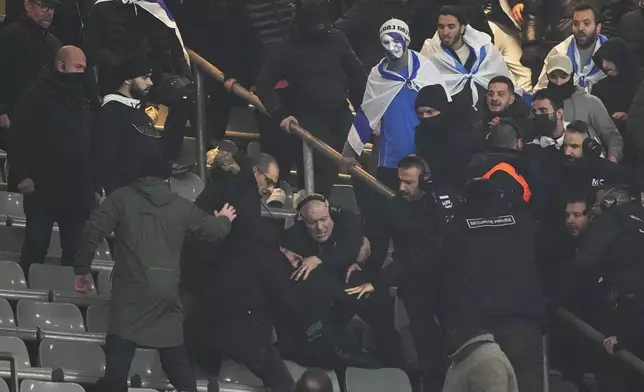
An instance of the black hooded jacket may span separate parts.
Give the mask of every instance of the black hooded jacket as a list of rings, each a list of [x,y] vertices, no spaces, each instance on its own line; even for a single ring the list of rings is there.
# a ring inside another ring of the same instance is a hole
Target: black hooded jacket
[[[598,67],[602,68],[602,60],[607,60],[613,62],[616,66],[619,72],[617,77],[608,76],[598,82],[593,86],[592,93],[602,101],[608,112],[611,115],[617,112],[628,112],[632,100],[635,95],[639,80],[636,66],[628,49],[626,42],[619,38],[611,38],[606,41],[598,50],[593,57],[593,60]]]
[[[644,75],[644,8],[639,8],[628,13],[622,16],[618,26],[616,35],[624,40],[627,44],[639,71],[640,75]]]
[[[497,117],[504,118],[510,118],[517,124],[521,132],[522,139],[525,144],[531,141],[537,136],[533,120],[529,118],[530,114],[530,108],[526,101],[516,94],[514,103],[507,108],[507,110],[499,114],[494,114],[489,111],[489,108],[486,104],[483,109],[484,113],[484,118],[480,121],[474,124],[472,128],[472,140],[474,152],[482,152],[485,148],[485,140],[491,128],[489,124],[491,120]]]

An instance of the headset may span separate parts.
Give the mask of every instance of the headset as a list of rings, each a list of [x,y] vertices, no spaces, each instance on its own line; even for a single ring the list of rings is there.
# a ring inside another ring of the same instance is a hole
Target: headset
[[[414,154],[411,154],[402,159],[399,163],[399,167],[403,160],[411,166],[422,168],[418,179],[418,185],[419,189],[425,192],[433,192],[433,179],[430,168],[427,162],[422,158]]]
[[[628,193],[627,187],[624,185],[616,185],[608,190],[602,199],[599,204],[600,208],[604,212],[620,204],[622,200],[630,197]],[[617,198],[612,192],[614,191],[618,192]]]
[[[323,194],[315,193],[311,193],[298,202],[296,209],[297,213],[296,220],[303,221],[303,217],[301,211],[307,204],[313,201],[328,202],[328,199]],[[333,214],[340,213],[342,212],[342,208],[333,204],[329,203],[329,212]]]
[[[575,125],[574,129],[578,130],[583,132],[586,136],[582,144],[582,149],[584,157],[592,159],[597,159],[601,157],[602,151],[602,147],[600,143],[594,138],[590,131],[589,126],[585,122],[581,121],[574,121]]]

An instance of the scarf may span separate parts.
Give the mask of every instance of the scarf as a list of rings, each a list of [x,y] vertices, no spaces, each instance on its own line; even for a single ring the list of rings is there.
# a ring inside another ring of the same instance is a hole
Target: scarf
[[[392,101],[403,88],[407,88],[417,91],[428,85],[437,84],[445,87],[445,83],[435,66],[429,61],[416,52],[408,49],[408,79],[395,72],[386,69],[388,63],[385,58],[371,70],[363,98],[363,102],[357,113],[352,127],[348,136],[348,142],[356,153],[360,155],[364,149],[365,144],[373,134],[380,135],[380,122]]]
[[[114,101],[118,102],[138,110],[141,106],[141,101],[136,99],[126,97],[120,94],[109,94],[104,97],[103,102],[101,106],[105,106],[108,103]]]

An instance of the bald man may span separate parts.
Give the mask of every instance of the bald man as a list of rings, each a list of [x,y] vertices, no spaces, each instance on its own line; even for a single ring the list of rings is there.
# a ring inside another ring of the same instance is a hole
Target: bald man
[[[11,130],[15,142],[9,156],[11,168],[10,186],[24,195],[24,209],[27,221],[24,243],[20,262],[26,272],[32,263],[42,263],[47,253],[54,222],[59,226],[63,265],[72,265],[81,233],[90,211],[95,205],[94,187],[92,181],[90,150],[90,113],[87,100],[84,94],[83,81],[86,64],[85,56],[79,48],[65,45],[56,55],[53,61],[43,69],[38,79],[27,88],[16,108]]]

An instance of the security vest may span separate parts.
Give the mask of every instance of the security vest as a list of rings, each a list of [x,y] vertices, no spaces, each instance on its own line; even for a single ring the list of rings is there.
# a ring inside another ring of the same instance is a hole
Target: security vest
[[[532,193],[528,184],[524,177],[516,171],[516,169],[511,165],[505,162],[502,162],[496,165],[483,175],[483,179],[484,178],[489,180],[492,175],[498,171],[503,171],[511,176],[520,184],[523,189],[523,199],[526,203],[530,201]]]

